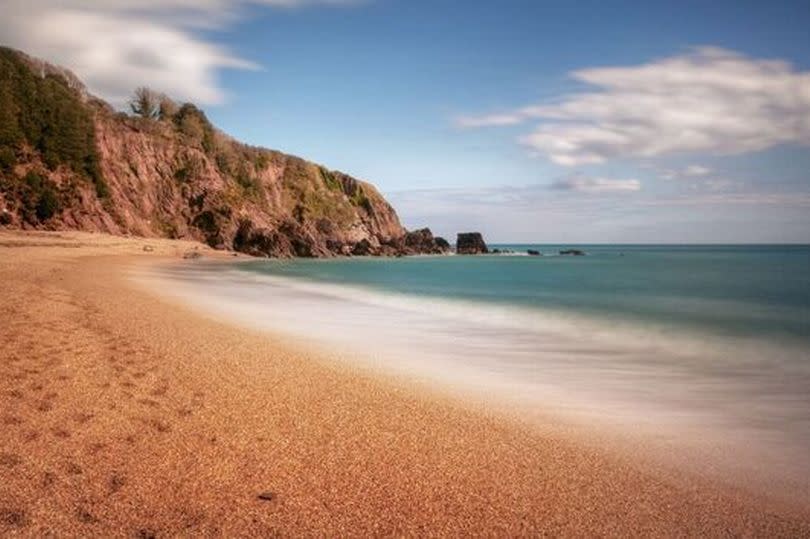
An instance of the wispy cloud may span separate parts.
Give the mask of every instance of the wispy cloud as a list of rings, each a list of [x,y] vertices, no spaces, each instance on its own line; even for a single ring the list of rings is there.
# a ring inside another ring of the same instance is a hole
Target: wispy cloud
[[[226,96],[218,81],[217,74],[220,69],[251,69],[259,67],[255,63],[236,55],[198,32],[202,28],[224,28],[236,22],[246,9],[252,6],[269,6],[281,8],[294,8],[312,5],[346,5],[359,3],[352,0],[37,0],[9,0],[4,3],[0,20],[0,43],[21,49],[28,53],[69,68],[84,80],[91,92],[121,106],[136,86],[147,85],[181,99],[206,104],[221,103]]]
[[[581,193],[620,193],[635,192],[641,190],[641,182],[636,179],[611,179],[599,177],[591,177],[580,174],[574,174],[551,183],[551,188],[556,190],[580,192]]]
[[[710,168],[700,165],[689,165],[684,169],[683,174],[688,177],[703,177],[708,175],[712,173],[712,170]]]
[[[790,143],[810,145],[810,72],[798,71],[785,61],[755,59],[732,51],[711,47],[699,47],[687,53],[636,66],[583,69],[570,74],[575,80],[594,86],[596,91],[569,94],[553,104],[540,104],[491,115],[468,116],[457,119],[458,126],[470,128],[513,125],[540,120],[533,130],[520,138],[521,143],[560,165],[571,166],[599,163],[618,157],[652,157],[678,153],[698,152],[720,154],[738,154]]]
[[[712,178],[716,178],[716,172],[711,168],[703,165],[695,164],[675,168],[671,167],[663,167],[651,162],[641,164],[642,168],[648,169],[653,172],[660,178],[666,180],[708,180]]]

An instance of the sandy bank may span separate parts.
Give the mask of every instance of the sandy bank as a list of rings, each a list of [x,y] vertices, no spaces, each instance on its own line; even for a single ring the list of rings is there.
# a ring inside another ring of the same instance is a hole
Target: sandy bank
[[[121,270],[144,260],[178,258],[195,248],[206,256],[222,256],[190,243],[116,238],[86,234],[0,234],[0,312],[0,535],[164,536],[169,535],[538,535],[717,535],[810,536],[810,516],[776,506],[766,507],[750,496],[685,479],[675,480],[627,457],[597,450],[557,431],[522,426],[380,378],[356,372],[273,338],[203,317],[131,285]],[[257,498],[263,492],[273,493],[270,501]]]

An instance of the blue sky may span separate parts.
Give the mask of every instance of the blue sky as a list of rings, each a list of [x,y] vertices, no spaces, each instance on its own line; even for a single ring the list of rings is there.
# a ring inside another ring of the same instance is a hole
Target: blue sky
[[[164,1],[10,0],[8,22],[0,24],[4,42],[72,68],[99,94],[121,105],[129,88],[144,84],[202,104],[215,124],[242,141],[291,152],[372,181],[391,199],[407,227],[428,226],[449,237],[462,229],[480,229],[491,241],[670,242],[810,242],[810,5],[806,2],[645,2],[322,0]]]

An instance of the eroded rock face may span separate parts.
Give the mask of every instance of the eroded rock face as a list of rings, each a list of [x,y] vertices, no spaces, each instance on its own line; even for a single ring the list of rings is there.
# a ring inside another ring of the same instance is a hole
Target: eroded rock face
[[[487,254],[489,251],[480,232],[469,232],[467,233],[459,233],[457,237],[456,248],[456,253],[462,255]]]
[[[50,91],[62,114],[42,119],[38,129],[60,130],[66,151],[51,155],[22,129],[15,129],[19,119],[45,117],[34,112],[42,105],[26,98],[31,86],[45,85],[45,64],[8,49],[0,49],[0,61],[25,76],[25,86],[16,82],[20,77],[0,80],[0,95],[8,96],[0,114],[11,135],[0,137],[0,226],[57,230],[72,229],[141,236],[197,239],[219,249],[232,249],[258,256],[287,257],[322,257],[351,254],[385,255],[445,252],[447,248],[426,229],[409,233],[402,226],[394,209],[371,184],[291,155],[241,144],[214,128],[201,110],[190,104],[181,105],[169,118],[149,119],[127,116],[87,94],[76,76],[53,66],[47,66],[48,84],[57,86],[58,92]],[[75,157],[73,140],[85,143],[91,138],[86,155]],[[72,129],[76,118],[84,120],[82,133]],[[92,161],[92,171],[84,165]]]

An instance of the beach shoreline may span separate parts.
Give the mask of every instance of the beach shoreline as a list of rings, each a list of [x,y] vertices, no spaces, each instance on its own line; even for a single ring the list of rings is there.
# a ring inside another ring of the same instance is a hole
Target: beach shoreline
[[[708,535],[810,536],[810,510],[806,507],[767,502],[746,491],[709,484],[699,478],[675,477],[669,472],[596,447],[560,426],[534,427],[435,393],[338,363],[292,341],[202,315],[131,282],[127,268],[182,259],[190,253],[223,260],[234,256],[188,242],[72,233],[3,233],[0,238],[4,322],[0,336],[4,351],[0,392],[3,427],[0,437],[0,534],[38,536],[46,534],[111,536],[248,535]]]

